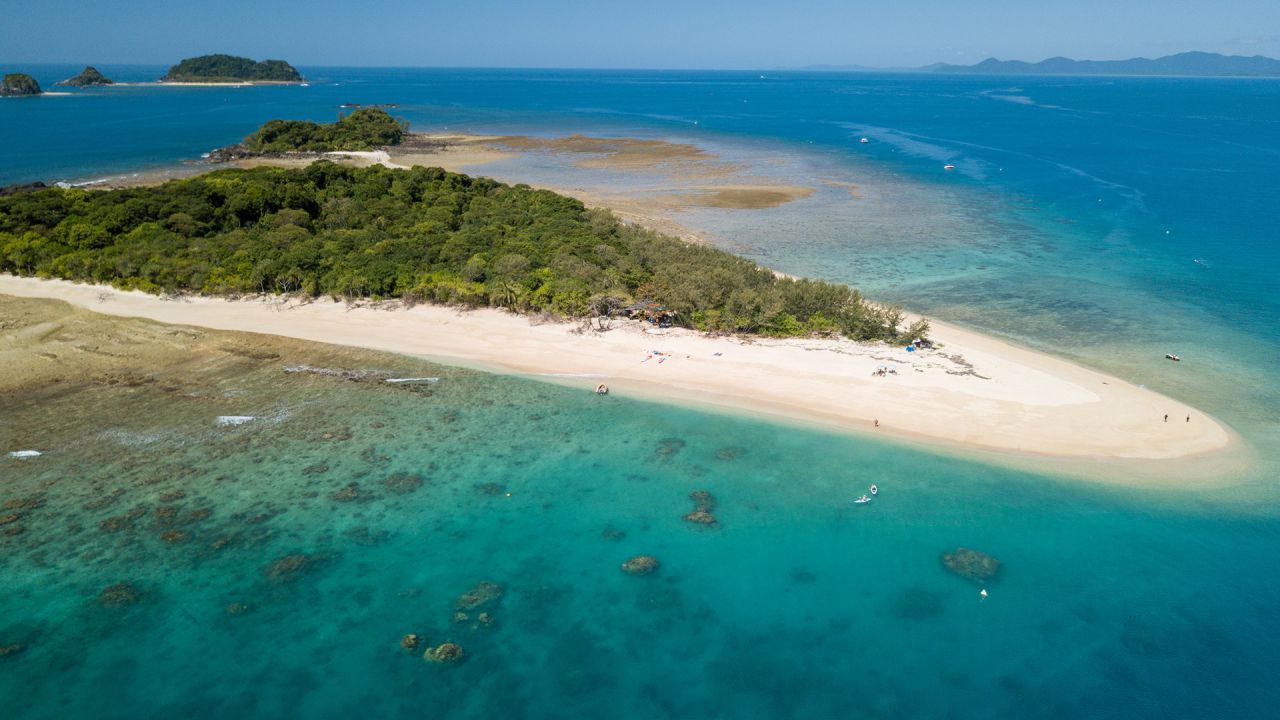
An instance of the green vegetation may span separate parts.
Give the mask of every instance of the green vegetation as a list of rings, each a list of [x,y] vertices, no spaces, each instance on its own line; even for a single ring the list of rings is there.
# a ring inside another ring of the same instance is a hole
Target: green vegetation
[[[244,148],[252,153],[292,152],[367,151],[379,147],[400,144],[405,128],[383,109],[360,109],[332,124],[319,124],[307,121],[273,120],[267,122],[244,142]]]
[[[108,85],[114,84],[114,81],[104,75],[92,66],[87,66],[78,75],[58,82],[57,85],[64,86],[79,86],[77,87]]]
[[[524,312],[549,312],[572,317],[596,317],[641,298],[656,301],[678,312],[676,323],[708,331],[758,333],[782,336],[841,333],[855,339],[897,339],[923,336],[925,323],[900,330],[901,312],[867,303],[855,289],[823,282],[781,278],[743,258],[621,223],[606,211],[585,209],[579,201],[547,191],[427,168],[396,170],[381,167],[349,168],[322,160],[302,169],[225,170],[151,187],[102,191],[53,188],[0,197],[0,271],[111,284],[153,292],[188,291],[213,294],[282,293],[498,306]]]
[[[36,80],[29,75],[22,73],[10,73],[4,75],[0,85],[0,96],[22,96],[37,95],[43,92]]]
[[[176,65],[172,66],[161,80],[171,82],[262,82],[266,81],[297,82],[303,79],[301,75],[293,66],[282,60],[265,60],[257,63],[251,59],[223,54],[213,54],[183,60]]]

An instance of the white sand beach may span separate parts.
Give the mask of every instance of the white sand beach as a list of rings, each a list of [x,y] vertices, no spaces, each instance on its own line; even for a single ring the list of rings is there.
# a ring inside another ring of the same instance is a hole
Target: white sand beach
[[[394,303],[350,306],[325,299],[302,303],[278,298],[235,300],[205,297],[171,299],[91,285],[0,275],[0,294],[58,299],[99,313],[226,330],[245,331],[431,357],[442,361],[555,381],[592,392],[598,382],[608,383],[612,396],[635,396],[741,411],[905,439],[1059,461],[1167,461],[1236,455],[1220,452],[1239,444],[1232,432],[1212,418],[1180,402],[1107,375],[957,327],[934,323],[938,349],[907,353],[904,348],[839,340],[710,338],[688,330],[648,331],[638,323],[617,320],[609,332],[582,332],[580,323],[541,322],[493,309],[464,310],[439,306],[404,307]],[[894,371],[881,376],[875,372],[881,365]],[[1202,474],[1177,473],[1185,479]]]

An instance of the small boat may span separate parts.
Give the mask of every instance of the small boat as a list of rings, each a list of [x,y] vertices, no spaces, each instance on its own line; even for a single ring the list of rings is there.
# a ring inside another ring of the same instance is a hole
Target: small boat
[[[595,388],[595,393],[599,395],[607,395],[609,391],[608,386],[602,383]]]
[[[868,138],[864,137],[862,137],[859,142],[862,144],[867,144],[870,142]]]
[[[871,498],[866,495],[863,495],[853,501],[856,504],[866,504],[870,502]]]
[[[1176,362],[1180,362],[1181,358],[1177,355],[1167,353],[1165,356],[1166,359]]]
[[[874,484],[872,484],[869,489],[872,496],[874,496],[878,494],[878,486]]]
[[[948,164],[944,165],[944,170],[951,171],[949,170],[954,170],[956,166],[952,164]]]

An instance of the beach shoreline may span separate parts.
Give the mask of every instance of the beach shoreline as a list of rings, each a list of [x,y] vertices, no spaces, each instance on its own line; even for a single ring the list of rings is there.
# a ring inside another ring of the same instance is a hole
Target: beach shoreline
[[[931,334],[940,348],[908,353],[904,348],[842,340],[709,337],[682,328],[650,333],[638,323],[618,320],[608,332],[582,331],[580,323],[546,322],[497,310],[391,303],[342,304],[328,299],[256,298],[238,300],[193,296],[172,299],[92,285],[0,275],[0,294],[60,300],[99,313],[222,330],[243,331],[413,355],[453,364],[569,385],[590,393],[602,381],[615,394],[707,409],[727,410],[889,439],[1032,463],[1050,471],[1089,476],[1129,485],[1173,487],[1236,474],[1246,453],[1243,444],[1229,428],[1186,404],[1095,371],[962,328],[939,323]],[[880,365],[897,371],[879,376]]]

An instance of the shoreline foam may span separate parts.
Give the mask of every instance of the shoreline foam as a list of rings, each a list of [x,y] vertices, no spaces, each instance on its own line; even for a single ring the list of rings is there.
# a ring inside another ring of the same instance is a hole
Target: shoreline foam
[[[101,286],[0,275],[0,294],[61,300],[99,313],[224,330],[245,331],[422,356],[454,364],[594,389],[598,375],[618,394],[702,407],[728,409],[896,439],[1051,462],[1050,469],[1089,475],[1087,464],[1124,462],[1127,468],[1148,464],[1158,472],[1138,472],[1112,481],[1168,486],[1222,475],[1223,467],[1240,465],[1240,442],[1233,432],[1212,418],[1180,402],[1110,376],[955,326],[937,324],[932,336],[943,345],[939,350],[908,354],[903,348],[841,340],[712,338],[679,328],[656,336],[629,322],[605,333],[579,332],[579,324],[531,322],[529,318],[491,309],[465,310],[427,304],[407,309],[395,302],[350,306],[328,300],[185,298],[179,301]],[[1185,469],[1187,458],[1204,467],[1194,472],[1165,472],[1171,461]],[[898,374],[881,377],[872,374],[878,365],[895,367]]]

